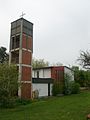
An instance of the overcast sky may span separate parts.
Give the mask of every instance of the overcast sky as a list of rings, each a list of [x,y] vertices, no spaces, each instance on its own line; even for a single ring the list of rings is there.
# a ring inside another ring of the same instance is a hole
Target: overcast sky
[[[0,46],[5,46],[8,50],[9,52],[10,31],[10,23],[15,20],[19,18],[22,12],[22,11],[27,14],[23,17],[26,19],[34,23],[34,36],[33,40],[34,42],[33,46],[34,48],[33,55],[34,57],[44,59],[52,63],[60,62],[64,65],[76,65],[76,60],[79,56],[80,52],[80,50],[89,50],[90,46],[90,0],[0,0]]]

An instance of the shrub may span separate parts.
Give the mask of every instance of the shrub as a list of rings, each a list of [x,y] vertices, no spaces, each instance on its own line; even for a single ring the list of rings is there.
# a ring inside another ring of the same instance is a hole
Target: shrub
[[[10,66],[7,64],[0,64],[0,106],[3,107],[13,107],[14,105],[15,99],[14,99],[17,93],[18,89],[18,76],[17,67],[13,65],[10,65]]]
[[[27,100],[19,98],[17,98],[15,102],[16,102],[16,105],[26,105],[32,102],[32,100]]]
[[[72,92],[72,90],[71,83],[68,83],[67,86],[64,86],[64,94],[67,95],[71,94]]]
[[[11,108],[15,107],[16,104],[15,99],[16,98],[8,98],[4,97],[4,98],[0,100],[0,107],[3,108]]]
[[[79,83],[72,83],[72,94],[76,94],[80,92],[80,87]]]
[[[71,88],[72,84],[71,77],[69,74],[65,74],[64,79],[64,94],[67,95],[71,94],[72,92],[72,86]]]
[[[52,95],[55,96],[59,94],[62,94],[63,92],[63,84],[61,83],[62,84],[58,83],[54,83],[52,89]]]

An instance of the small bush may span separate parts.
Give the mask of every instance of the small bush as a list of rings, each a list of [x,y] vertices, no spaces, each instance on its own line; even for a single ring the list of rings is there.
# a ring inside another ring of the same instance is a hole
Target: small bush
[[[63,92],[63,86],[61,82],[61,84],[59,83],[54,83],[52,89],[52,95],[55,96],[59,94],[62,94]]]
[[[6,108],[10,108],[14,106],[14,104],[12,103],[14,103],[13,99],[12,99],[8,96],[8,92],[5,88],[1,89],[3,88],[0,88],[0,107]]]
[[[70,81],[68,84],[64,86],[64,94],[66,95],[70,95],[72,92],[72,85]]]
[[[14,108],[16,104],[15,99],[13,98],[9,99],[11,98],[7,99],[8,98],[2,98],[4,99],[0,100],[0,108]]]
[[[19,98],[17,98],[16,101],[16,105],[26,105],[32,102],[32,100],[27,100]]]
[[[69,74],[65,74],[64,79],[64,94],[67,95],[71,94],[72,92],[72,86],[71,88],[72,84],[71,77]]]
[[[72,83],[72,94],[76,94],[80,92],[80,87],[79,83]]]
[[[7,64],[0,64],[0,107],[7,107],[5,108],[10,107],[14,107],[15,103],[15,99],[18,89],[18,75],[17,66],[13,65],[10,65],[10,66]]]

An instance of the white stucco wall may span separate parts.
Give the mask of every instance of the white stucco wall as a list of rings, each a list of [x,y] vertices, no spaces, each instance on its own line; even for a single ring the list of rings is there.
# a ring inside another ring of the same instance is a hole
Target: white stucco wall
[[[39,71],[39,78],[51,78],[51,69],[49,68],[47,69],[43,69],[33,70],[32,73],[32,77],[37,78],[37,71]]]
[[[70,75],[71,77],[71,81],[74,81],[74,72],[70,69],[66,67],[64,67],[64,73]]]
[[[44,72],[43,77],[46,78],[51,78],[51,69],[50,68],[48,69],[44,69],[43,72]]]
[[[39,97],[48,96],[48,84],[45,84],[33,83],[32,86],[33,91],[38,90],[39,93]],[[50,84],[50,95],[52,95],[52,85],[54,84]]]
[[[48,96],[48,84],[35,84],[37,83],[33,84],[35,83],[32,84],[33,88],[33,91],[38,90],[39,92],[39,97]]]

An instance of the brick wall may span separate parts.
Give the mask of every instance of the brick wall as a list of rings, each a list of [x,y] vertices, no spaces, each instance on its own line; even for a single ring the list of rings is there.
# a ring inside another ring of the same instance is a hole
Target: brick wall
[[[22,83],[21,88],[21,98],[27,99],[31,99],[31,83]]]
[[[22,64],[24,64],[31,65],[32,57],[32,53],[27,51],[23,51],[22,54]]]
[[[58,67],[53,67],[51,70],[51,79],[52,77],[55,81],[59,82],[63,82],[64,80],[64,67],[62,66]]]
[[[32,98],[31,93],[32,92],[31,85],[33,83],[29,83],[33,80],[31,80],[32,78],[32,70],[31,66],[32,58],[32,52],[29,50],[32,50],[32,45],[33,47],[32,42],[32,37],[29,36],[25,34],[23,34],[22,39],[22,48],[25,48],[23,49],[22,50],[22,64],[26,66],[22,66],[22,75],[21,82],[22,80],[21,91],[21,98],[27,99],[31,99]]]
[[[32,72],[31,74],[31,68],[29,67],[24,67],[23,65],[22,70],[22,81],[31,81],[31,76]]]
[[[33,46],[32,39],[32,37],[25,34],[23,34],[22,44],[22,48],[23,48],[27,49],[32,50]]]

